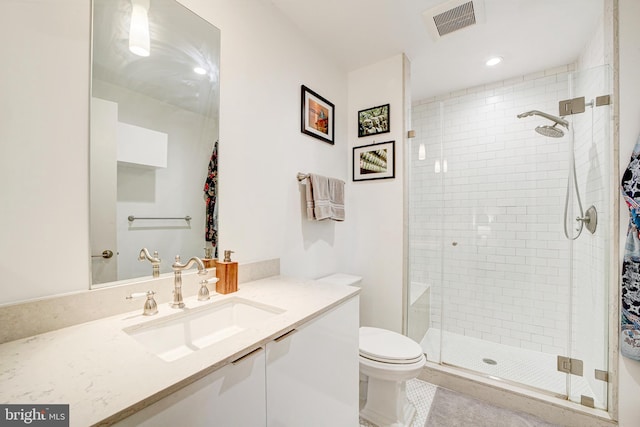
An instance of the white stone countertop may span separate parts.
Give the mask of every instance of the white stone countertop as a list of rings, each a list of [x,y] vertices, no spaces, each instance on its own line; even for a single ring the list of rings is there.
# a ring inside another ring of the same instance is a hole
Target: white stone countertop
[[[137,310],[5,343],[0,346],[0,402],[7,404],[70,404],[70,426],[109,425],[147,406],[265,344],[269,341],[327,311],[359,293],[359,288],[340,285],[332,285],[309,280],[276,276],[239,285],[238,292],[225,295],[213,293],[210,301],[200,302],[194,297],[185,299],[186,311],[236,296],[249,300],[278,307],[285,311],[220,343],[209,346],[171,362],[165,361],[150,352],[122,329],[127,327],[169,316],[181,311],[170,308],[168,304],[158,304],[159,313],[153,316],[142,316],[143,297]]]

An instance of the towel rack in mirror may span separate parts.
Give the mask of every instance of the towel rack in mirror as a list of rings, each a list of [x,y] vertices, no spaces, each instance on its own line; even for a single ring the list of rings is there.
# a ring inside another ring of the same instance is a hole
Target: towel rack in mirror
[[[189,216],[188,215],[184,217],[138,217],[131,215],[129,216],[128,217],[128,222],[132,222],[136,220],[183,220],[188,222],[193,218]]]

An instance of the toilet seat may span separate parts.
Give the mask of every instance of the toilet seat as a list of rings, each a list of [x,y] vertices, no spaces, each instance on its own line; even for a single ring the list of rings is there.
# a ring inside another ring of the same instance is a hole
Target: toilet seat
[[[403,365],[416,363],[424,359],[423,351],[420,345],[406,336],[387,330],[370,327],[361,327],[359,337],[360,356],[364,358],[378,362],[390,364],[398,364]]]
[[[423,356],[422,354],[412,359],[395,360],[391,359],[386,359],[382,357],[378,357],[364,354],[361,351],[360,357],[373,361],[386,364],[399,365],[412,364],[422,360]]]

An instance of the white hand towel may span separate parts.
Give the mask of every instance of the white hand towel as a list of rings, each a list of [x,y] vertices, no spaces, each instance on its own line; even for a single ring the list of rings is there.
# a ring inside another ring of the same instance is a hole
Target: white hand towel
[[[329,182],[328,178],[320,175],[313,174],[309,174],[306,191],[307,201],[307,215],[308,219],[321,220],[330,218],[332,214],[329,193]]]
[[[305,190],[306,202],[307,220],[315,220],[314,211],[313,188],[313,186],[310,175],[306,181]]]
[[[344,181],[334,178],[328,178],[329,194],[331,213],[331,219],[337,221],[345,221],[344,193]]]

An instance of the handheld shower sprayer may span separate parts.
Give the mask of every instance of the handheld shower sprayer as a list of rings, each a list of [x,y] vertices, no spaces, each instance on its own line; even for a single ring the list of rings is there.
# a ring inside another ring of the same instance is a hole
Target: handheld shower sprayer
[[[518,118],[522,118],[534,115],[538,115],[545,118],[555,122],[555,123],[564,126],[567,130],[569,127],[569,122],[559,117],[536,110],[532,110],[530,111],[521,113],[517,115]]]
[[[573,137],[569,139],[571,156],[570,154],[569,174],[567,182],[567,189],[565,198],[564,213],[564,233],[567,239],[574,240],[580,236],[584,226],[593,234],[595,232],[597,224],[597,212],[595,207],[591,206],[585,213],[582,206],[576,173]],[[560,125],[569,130],[569,122],[562,118],[536,110],[531,110],[517,115],[518,119],[531,116],[538,115],[556,123],[552,125],[536,126],[535,131],[543,136],[557,138],[564,136],[564,131],[556,126]],[[572,186],[574,190],[578,207],[579,215],[575,220],[579,223],[577,233],[574,237],[568,230],[569,202]]]

